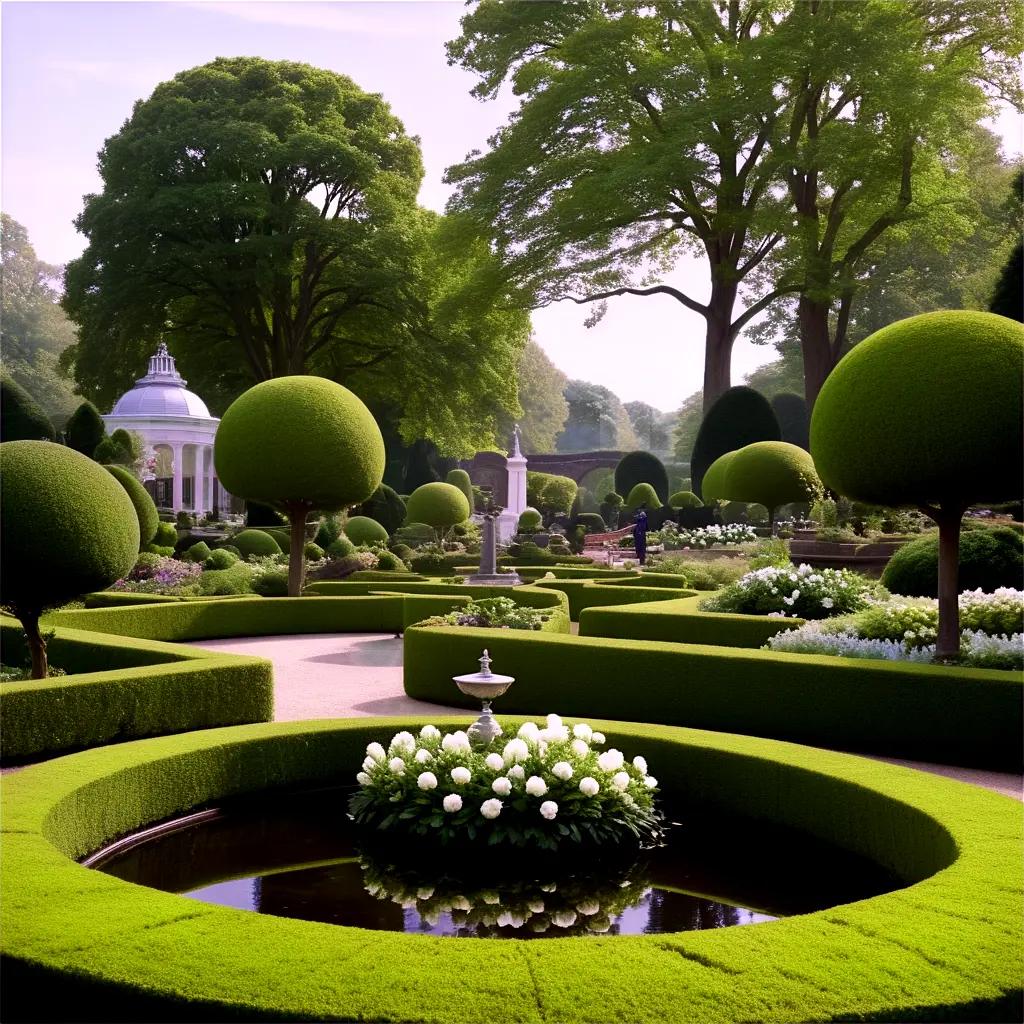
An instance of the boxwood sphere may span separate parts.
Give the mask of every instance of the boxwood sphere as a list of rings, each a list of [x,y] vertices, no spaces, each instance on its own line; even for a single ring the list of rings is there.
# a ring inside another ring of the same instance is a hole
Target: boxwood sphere
[[[109,465],[104,467],[126,491],[135,509],[140,529],[140,547],[153,541],[160,521],[158,512],[153,500],[145,488],[130,471],[121,466]]]
[[[736,451],[731,451],[720,456],[707,468],[702,481],[702,493],[705,504],[709,504],[714,501],[728,498],[726,491],[726,476],[729,464]]]
[[[244,558],[282,554],[282,550],[276,539],[268,533],[257,529],[247,529],[240,532],[231,539],[232,543],[239,551]]]
[[[520,515],[517,524],[517,530],[520,532],[535,532],[541,528],[543,524],[543,519],[541,513],[536,509],[528,505]]]
[[[628,495],[638,483],[647,483],[652,486],[661,502],[667,499],[669,486],[667,472],[661,461],[649,452],[639,450],[626,453],[614,468],[614,486],[617,493]]]
[[[668,503],[670,507],[674,509],[695,508],[702,508],[704,503],[690,490],[676,492],[670,496]]]
[[[1020,428],[1024,409],[1024,325],[995,314],[962,310],[928,313],[899,321],[876,332],[849,352],[825,381],[811,416],[811,450],[822,481],[833,490],[859,501],[886,505],[969,503],[1019,498],[1024,490],[1024,442]]]
[[[126,490],[107,470],[73,449],[46,441],[24,440],[0,444],[0,484],[3,496],[3,513],[0,523],[0,590],[3,602],[27,610],[37,610],[75,598],[84,593],[105,588],[131,571],[140,548],[139,518]]]
[[[385,464],[383,437],[371,413],[359,398],[343,386],[321,377],[303,375],[275,378],[256,385],[239,397],[226,411],[217,430],[214,457],[218,479],[231,494],[277,506],[293,501],[303,501],[318,509],[334,509],[366,500],[380,484]]]
[[[371,545],[377,543],[387,543],[388,534],[385,528],[375,520],[365,516],[355,516],[348,519],[343,528],[344,533],[354,545]]]
[[[465,495],[472,509],[474,499],[471,478],[465,470],[457,468],[450,471],[446,477],[446,481],[454,486],[458,487]]]
[[[425,523],[436,529],[443,529],[464,521],[470,517],[470,506],[463,492],[456,486],[443,482],[432,482],[420,486],[412,493],[407,504],[407,519],[411,522]]]
[[[817,479],[814,463],[809,453],[796,445],[781,441],[764,441],[748,445],[733,453],[727,464],[724,485],[724,497],[734,500],[761,504],[770,510],[791,502],[808,500],[812,496]]]

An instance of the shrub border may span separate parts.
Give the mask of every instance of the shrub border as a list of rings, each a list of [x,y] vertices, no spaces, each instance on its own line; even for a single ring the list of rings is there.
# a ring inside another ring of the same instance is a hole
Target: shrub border
[[[131,885],[73,862],[116,836],[224,797],[292,783],[316,783],[352,775],[366,741],[427,720],[364,719],[249,726],[214,730],[90,751],[26,770],[6,782],[2,799],[4,1019],[62,1019],[73,1002],[75,1020],[363,1020],[477,1022],[483,1007],[512,1022],[587,1022],[883,1020],[1020,1020],[1019,951],[1021,947],[1020,812],[1015,800],[970,786],[858,758],[765,740],[662,727],[596,723],[629,755],[643,751],[669,790],[804,829],[871,856],[906,877],[909,886],[874,898],[768,924],[670,935],[528,941],[453,941],[260,916]]]

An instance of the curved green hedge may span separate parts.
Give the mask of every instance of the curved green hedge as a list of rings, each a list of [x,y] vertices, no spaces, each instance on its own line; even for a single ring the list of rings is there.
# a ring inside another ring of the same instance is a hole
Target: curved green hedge
[[[52,662],[67,670],[68,675],[0,684],[0,755],[6,762],[130,739],[228,725],[272,720],[273,708],[272,668],[269,661],[165,644],[105,636],[71,629],[58,629],[48,646]],[[26,654],[20,624],[4,618],[0,630],[5,656],[13,661]]]
[[[4,783],[2,825],[3,1018],[99,1020],[362,1020],[478,1024],[481,1019],[562,1024],[846,1020],[1020,1020],[1021,809],[1014,801],[981,789],[871,761],[763,740],[657,727],[594,722],[628,755],[644,753],[666,789],[694,802],[795,827],[868,856],[904,878],[906,887],[877,897],[767,924],[664,935],[553,940],[453,940],[366,930],[242,912],[130,884],[73,862],[118,835],[235,795],[300,784],[313,786],[351,778],[369,741],[426,720],[364,719],[355,721],[275,724],[217,730],[93,751],[23,771]]]
[[[578,621],[585,609],[610,605],[628,605],[664,600],[670,596],[679,597],[692,596],[695,592],[684,588],[666,589],[665,584],[647,585],[647,579],[642,577],[639,581],[621,585],[615,580],[572,580],[568,579],[538,580],[534,585],[542,589],[557,590],[566,594],[569,600],[570,616],[573,621]]]
[[[469,708],[474,703],[453,690],[451,679],[487,647],[502,673],[516,677],[516,683],[498,702],[498,711],[545,715],[556,706],[561,713],[703,728],[796,741],[822,747],[875,752],[899,757],[1019,771],[1024,743],[1020,678],[1009,672],[672,643],[478,629],[415,627],[405,633],[404,688],[409,697]]]

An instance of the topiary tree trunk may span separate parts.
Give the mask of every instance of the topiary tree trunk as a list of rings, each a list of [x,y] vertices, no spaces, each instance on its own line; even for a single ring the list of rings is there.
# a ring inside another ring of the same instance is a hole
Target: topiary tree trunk
[[[307,517],[312,510],[312,505],[307,502],[292,502],[283,507],[290,523],[290,540],[288,594],[291,598],[301,596],[304,583],[305,557],[305,533]]]
[[[938,608],[939,620],[936,650],[936,659],[955,660],[960,654],[960,637],[958,592],[959,546],[962,518],[967,506],[961,505],[935,507],[922,505],[919,509],[937,523],[939,530],[938,559]]]
[[[31,658],[31,671],[33,679],[42,679],[48,677],[48,659],[46,645],[39,628],[39,621],[40,613],[38,609],[28,610],[14,608],[15,613],[21,622],[26,636]]]

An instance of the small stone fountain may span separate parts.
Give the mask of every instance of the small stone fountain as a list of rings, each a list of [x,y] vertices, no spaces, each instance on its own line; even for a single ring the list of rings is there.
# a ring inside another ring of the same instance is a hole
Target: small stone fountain
[[[496,738],[502,735],[501,727],[491,710],[491,701],[504,694],[514,681],[514,677],[496,674],[490,671],[491,659],[486,648],[479,660],[481,670],[476,673],[453,677],[454,681],[462,693],[482,700],[482,713],[468,730],[468,735],[473,746],[487,746]]]

